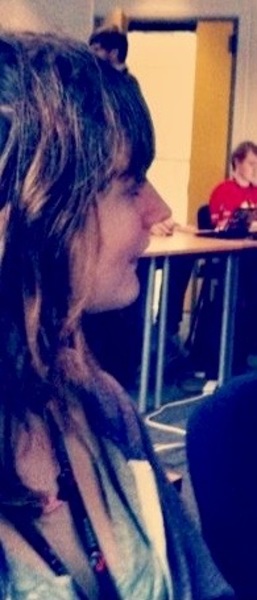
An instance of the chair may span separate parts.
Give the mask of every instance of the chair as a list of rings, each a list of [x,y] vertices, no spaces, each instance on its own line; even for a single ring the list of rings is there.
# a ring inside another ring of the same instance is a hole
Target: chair
[[[185,345],[192,357],[193,362],[196,361],[196,370],[207,371],[207,377],[215,377],[218,363],[218,347],[220,323],[216,320],[220,318],[220,312],[218,302],[220,301],[218,291],[219,283],[222,276],[222,271],[219,259],[211,257],[204,259],[200,259],[196,265],[194,276],[197,288],[199,287],[197,281],[201,280],[201,286],[197,299],[194,304],[191,321],[190,330]],[[213,229],[208,203],[199,208],[197,215],[198,229]],[[205,351],[208,347],[208,352]]]
[[[199,511],[203,534],[215,561],[223,575],[234,589],[238,600],[256,600],[257,596],[257,433],[257,373],[235,378],[211,397],[205,397],[202,403],[189,418],[187,434],[187,454],[190,475]]]
[[[204,230],[205,229],[213,229],[213,225],[211,220],[211,216],[209,206],[208,204],[204,204],[198,209],[197,218],[198,229]]]

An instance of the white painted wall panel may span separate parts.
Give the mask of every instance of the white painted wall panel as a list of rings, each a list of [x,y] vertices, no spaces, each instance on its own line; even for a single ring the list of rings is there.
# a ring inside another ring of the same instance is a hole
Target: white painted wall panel
[[[93,0],[0,0],[0,27],[11,29],[41,31],[56,31],[86,41],[92,28],[93,16]]]
[[[156,158],[149,172],[149,178],[172,208],[175,219],[181,223],[185,223],[187,218],[188,192],[192,130],[194,87],[196,47],[196,33],[184,32],[147,33],[139,32],[131,32],[129,38],[128,67],[138,80],[151,112],[156,132]]]
[[[239,40],[235,92],[234,117],[232,131],[232,146],[247,138],[257,140],[257,121],[256,117],[257,95],[257,77],[255,77],[256,65],[257,27],[257,0],[127,0],[119,0],[118,5],[130,16],[144,18],[186,19],[191,18],[239,18]],[[95,14],[105,15],[115,7],[117,3],[112,0],[95,0]]]

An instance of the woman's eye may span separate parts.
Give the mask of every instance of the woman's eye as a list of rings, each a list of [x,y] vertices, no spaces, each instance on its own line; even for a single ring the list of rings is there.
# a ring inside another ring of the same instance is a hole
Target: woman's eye
[[[127,187],[126,193],[129,198],[134,198],[138,197],[141,191],[142,186],[143,185],[138,183],[134,183],[131,185]]]
[[[129,194],[131,197],[135,197],[139,195],[140,190],[139,186],[134,186],[129,190]]]

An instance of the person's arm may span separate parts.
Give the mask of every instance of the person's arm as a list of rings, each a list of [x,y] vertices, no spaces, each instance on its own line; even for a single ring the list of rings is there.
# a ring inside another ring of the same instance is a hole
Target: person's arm
[[[173,234],[175,230],[178,231],[189,233],[195,233],[197,229],[194,225],[182,225],[174,221],[172,216],[171,216],[166,219],[158,223],[155,223],[151,228],[151,233],[152,235],[161,236],[168,236]]]
[[[166,219],[158,223],[156,223],[152,226],[150,231],[152,235],[161,236],[163,236],[172,235],[174,230],[175,224],[172,216],[171,216]]]

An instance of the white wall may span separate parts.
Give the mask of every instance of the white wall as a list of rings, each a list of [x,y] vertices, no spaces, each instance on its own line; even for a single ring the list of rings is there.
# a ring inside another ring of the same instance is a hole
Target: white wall
[[[234,114],[232,132],[232,146],[247,138],[254,139],[257,143],[257,118],[256,114],[257,100],[257,84],[256,67],[257,45],[257,0],[120,0],[117,4],[130,16],[139,18],[165,18],[169,19],[206,18],[239,18],[239,40],[235,92]],[[95,0],[95,14],[104,15],[113,9],[116,4],[115,0]]]
[[[156,134],[156,156],[149,170],[148,177],[172,209],[174,218],[178,223],[186,223],[187,217],[188,193],[187,195],[190,167],[195,71],[196,41],[196,34],[192,32],[153,32],[149,33],[139,32],[130,32],[129,37],[128,68],[138,80],[151,112]],[[172,135],[167,135],[168,131],[172,131]]]
[[[42,31],[56,31],[86,41],[92,28],[93,16],[93,0],[0,0],[0,26],[8,29]]]

